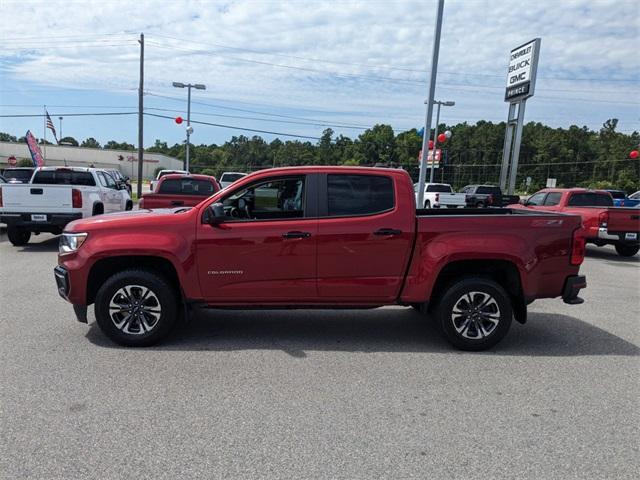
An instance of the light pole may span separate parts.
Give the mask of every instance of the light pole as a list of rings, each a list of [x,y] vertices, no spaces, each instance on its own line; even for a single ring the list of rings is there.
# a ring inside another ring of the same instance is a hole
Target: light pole
[[[173,82],[172,85],[177,88],[188,88],[188,100],[187,117],[186,140],[186,153],[184,169],[189,172],[190,136],[194,129],[190,125],[190,114],[191,92],[191,87],[200,90],[205,90],[206,86],[203,84],[186,84],[179,82]]]
[[[63,136],[62,131],[62,122],[63,118],[64,117],[60,116],[58,118],[59,120],[59,124],[60,138],[62,141]]]
[[[434,133],[433,144],[433,157],[430,172],[430,183],[433,183],[434,179],[434,169],[436,156],[437,144],[438,130],[440,114],[440,110],[441,106],[454,106],[456,102],[452,101],[436,101],[432,102],[437,105],[437,113]],[[427,104],[429,100],[425,100],[425,104]],[[423,151],[423,162],[425,157]],[[428,154],[427,157],[428,160]]]

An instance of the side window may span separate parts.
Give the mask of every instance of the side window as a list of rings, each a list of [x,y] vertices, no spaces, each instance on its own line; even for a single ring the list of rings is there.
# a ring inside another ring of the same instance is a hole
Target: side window
[[[606,207],[613,206],[613,199],[610,195],[600,194],[595,194],[596,196],[596,206],[602,206]]]
[[[96,172],[99,182],[101,186],[107,188],[108,186],[107,181],[103,173],[101,172]]]
[[[562,194],[558,192],[551,192],[553,193],[549,193],[544,201],[544,205],[547,206],[555,206],[559,204],[562,196]]]
[[[390,177],[374,175],[359,175],[329,174],[327,178],[328,216],[368,215],[386,211],[394,208],[394,196],[393,183]]]
[[[304,217],[304,198],[305,180],[304,176],[291,177],[267,180],[253,184],[240,190],[237,190],[222,200],[226,216],[233,218],[231,219],[248,221],[253,220],[261,220],[299,218]]]
[[[538,206],[542,205],[545,197],[547,195],[546,192],[540,192],[542,193],[537,193],[531,196],[526,203],[528,204],[526,205],[533,205]]]

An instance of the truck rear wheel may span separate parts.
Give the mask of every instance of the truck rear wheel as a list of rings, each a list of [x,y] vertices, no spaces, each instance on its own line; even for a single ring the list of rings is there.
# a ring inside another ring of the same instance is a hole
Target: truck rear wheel
[[[164,338],[168,334],[175,323],[178,314],[176,293],[163,277],[154,273],[143,270],[125,270],[108,278],[97,292],[95,303],[95,314],[97,322],[102,332],[115,342],[123,346],[144,347],[154,345]]]
[[[22,246],[26,245],[29,241],[31,236],[31,232],[25,228],[19,227],[9,226],[7,229],[7,235],[10,242],[15,246]]]
[[[621,256],[626,257],[631,257],[638,253],[639,249],[640,251],[640,246],[636,245],[615,244],[615,249],[617,253]]]
[[[513,315],[511,301],[504,289],[497,283],[489,279],[478,277],[470,277],[458,281],[450,285],[441,298],[435,312],[436,319],[444,336],[451,344],[460,349],[471,351],[480,351],[490,348],[499,342],[508,332],[511,324]]]

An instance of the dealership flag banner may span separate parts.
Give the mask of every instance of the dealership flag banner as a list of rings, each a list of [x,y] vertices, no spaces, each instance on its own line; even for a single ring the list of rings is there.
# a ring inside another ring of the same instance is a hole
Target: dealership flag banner
[[[44,160],[39,146],[36,139],[30,131],[29,129],[25,136],[26,140],[32,159],[33,163],[35,167],[40,167],[44,165]]]

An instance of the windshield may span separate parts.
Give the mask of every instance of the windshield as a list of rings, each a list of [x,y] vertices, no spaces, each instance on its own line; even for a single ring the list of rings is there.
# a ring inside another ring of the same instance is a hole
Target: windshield
[[[33,181],[34,184],[62,184],[73,185],[96,186],[95,181],[92,174],[90,172],[66,170],[48,170],[38,171],[35,175]]]
[[[437,184],[439,185],[428,185],[426,189],[427,192],[435,192],[450,193],[453,191],[452,190],[451,186],[447,185],[443,185]]]

